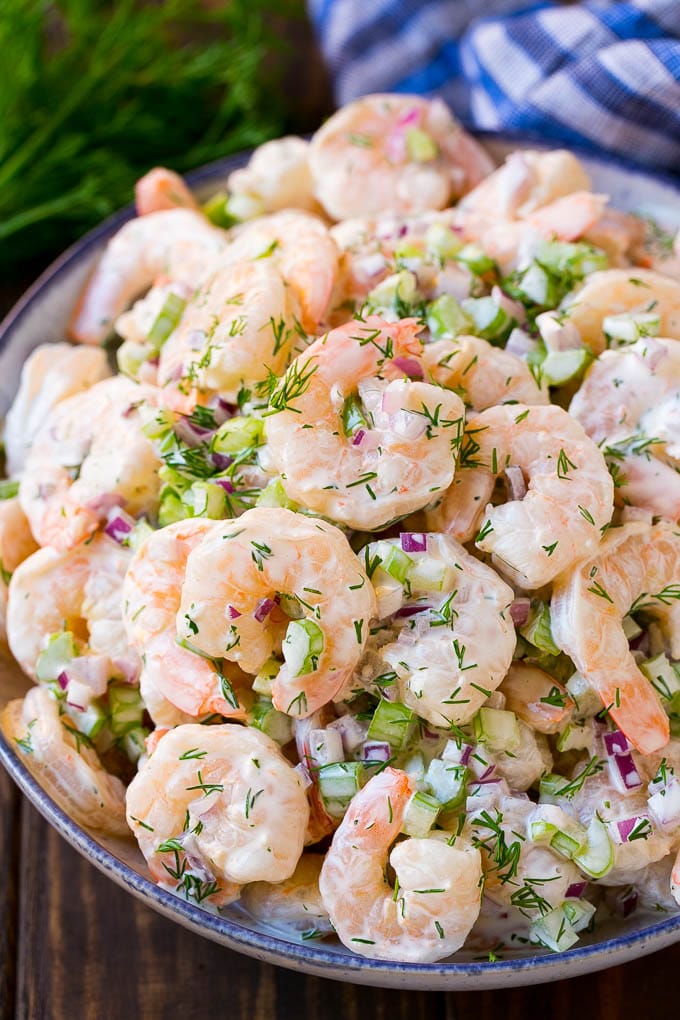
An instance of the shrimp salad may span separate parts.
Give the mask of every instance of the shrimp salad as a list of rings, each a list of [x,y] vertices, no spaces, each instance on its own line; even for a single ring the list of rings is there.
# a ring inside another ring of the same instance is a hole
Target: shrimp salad
[[[27,766],[78,823],[112,836],[135,838],[157,884],[208,910],[232,904],[293,940],[339,939],[354,954],[427,964],[464,949],[489,960],[533,947],[565,952],[602,920],[643,910],[677,912],[680,898],[680,322],[680,247],[656,224],[611,208],[569,151],[516,151],[498,168],[438,100],[377,94],[340,109],[312,138],[269,141],[203,205],[171,170],[154,169],[137,185],[137,214],[108,242],[71,315],[66,342],[40,347],[28,359],[4,430],[6,479],[0,483],[0,627],[33,688],[3,712],[3,728]]]

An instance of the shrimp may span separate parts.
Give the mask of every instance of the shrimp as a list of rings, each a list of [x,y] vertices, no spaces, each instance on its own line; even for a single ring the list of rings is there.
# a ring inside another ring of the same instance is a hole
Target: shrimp
[[[457,394],[424,382],[404,379],[404,364],[418,374],[422,346],[416,335],[420,328],[413,318],[391,324],[375,316],[347,323],[315,341],[289,368],[271,395],[266,427],[271,459],[289,497],[316,512],[359,530],[377,530],[389,521],[424,507],[452,483],[457,448],[461,440],[464,408]],[[353,401],[361,407],[362,426],[351,436],[346,434],[343,422],[344,409]]]
[[[315,332],[327,309],[338,270],[338,249],[325,224],[319,217],[303,212],[293,210],[279,212],[247,223],[233,231],[233,240],[225,256],[228,262],[258,261],[275,266],[299,303],[302,328],[311,333]]]
[[[119,779],[105,771],[96,752],[86,744],[67,716],[60,716],[57,702],[45,688],[33,687],[23,699],[10,702],[0,717],[2,728],[11,741],[21,750],[23,762],[48,793],[76,823],[87,829],[95,829],[114,836],[126,836],[128,832],[125,816],[125,787]]]
[[[60,402],[46,418],[32,445],[20,483],[19,498],[34,535],[40,544],[53,546],[59,550],[70,549],[93,534],[114,505],[123,505],[132,516],[144,512],[152,516],[157,510],[160,486],[158,472],[161,463],[151,441],[142,432],[141,405],[156,407],[160,405],[160,392],[151,386],[137,384],[121,375],[97,383],[88,390]]]
[[[228,723],[219,725],[184,724],[166,733],[127,789],[127,819],[156,883],[197,902],[220,906],[237,899],[242,885],[258,881],[279,882],[291,878],[301,856],[309,811],[301,779],[274,742],[259,730]]]
[[[138,217],[161,211],[182,208],[188,209],[198,212],[201,208],[182,177],[173,171],[163,167],[154,167],[135,183],[135,200]]]
[[[123,584],[123,621],[130,645],[142,656],[143,666],[140,684],[154,721],[161,725],[173,725],[186,719],[216,712],[225,716],[243,716],[244,710],[236,695],[227,670],[201,654],[190,636],[188,645],[179,644],[176,619],[182,598],[182,587],[189,552],[206,536],[223,523],[203,518],[193,518],[172,524],[151,534],[133,556]]]
[[[537,667],[519,661],[512,664],[500,686],[500,690],[506,698],[506,707],[536,731],[543,734],[555,734],[565,727],[574,709],[574,703],[565,690],[552,676]]]
[[[330,117],[312,139],[309,160],[316,196],[329,215],[338,220],[356,216],[369,216],[383,211],[412,212],[443,208],[452,200],[468,191],[493,170],[494,164],[483,148],[464,131],[441,100],[427,100],[417,95],[368,95],[347,105]]]
[[[320,209],[313,192],[313,184],[309,163],[310,143],[296,136],[287,136],[264,143],[255,149],[247,165],[232,172],[228,179],[227,184],[230,195],[230,204],[235,202],[239,206],[244,201],[260,212],[266,213],[293,208],[317,213]]]
[[[6,619],[8,592],[8,587],[12,574],[24,560],[37,550],[38,546],[33,537],[29,524],[17,498],[8,498],[0,502],[0,636],[6,637]]]
[[[38,431],[44,421],[59,402],[90,387],[111,375],[104,350],[70,346],[65,343],[42,344],[35,349],[22,366],[19,388],[5,419],[4,437],[7,473],[11,476],[18,476],[24,468],[28,453]]]
[[[298,758],[309,774],[311,781],[306,790],[310,809],[309,825],[305,840],[305,846],[314,846],[336,829],[339,822],[328,814],[319,788],[318,775],[312,751],[311,740],[313,732],[324,728],[335,716],[328,704],[305,718],[296,718],[293,723],[293,728]]]
[[[574,192],[589,192],[591,185],[590,178],[577,158],[568,151],[559,149],[547,152],[532,150],[520,150],[512,152],[501,166],[488,176],[461,200],[458,208],[499,219],[525,218],[534,211]]]
[[[272,695],[275,708],[303,718],[333,699],[360,658],[368,636],[370,622],[376,612],[375,595],[362,566],[342,532],[330,524],[282,509],[259,507],[247,511],[235,521],[220,522],[189,552],[177,621],[177,633],[210,657],[222,656],[240,666],[246,673],[255,674],[274,653],[282,651],[285,661],[273,682]],[[275,603],[278,595],[295,606],[299,622],[291,622]],[[294,632],[300,643],[294,647]]]
[[[570,405],[569,413],[581,423],[590,437],[602,447],[614,466],[617,502],[646,508],[653,513],[675,520],[680,516],[680,357],[680,345],[676,339],[639,339],[623,348],[604,351],[591,367]]]
[[[296,932],[307,938],[318,938],[333,931],[327,911],[322,902],[319,887],[319,877],[324,858],[322,854],[304,853],[300,859],[293,875],[288,879],[278,883],[258,882],[245,886],[241,895],[241,903],[250,914],[259,921],[285,934]]]
[[[177,208],[151,213],[127,222],[109,242],[81,295],[68,329],[70,339],[94,345],[103,343],[107,338],[117,317],[141,294],[149,288],[157,277],[162,276],[193,286],[200,284],[228,245],[227,232],[213,226],[204,216],[190,209]]]
[[[447,532],[464,542],[474,537],[478,549],[490,553],[494,564],[517,585],[531,590],[545,585],[578,560],[591,554],[599,543],[602,528],[609,523],[613,510],[613,483],[602,454],[575,420],[559,406],[536,407],[508,405],[491,408],[468,420],[461,454],[466,466],[457,475],[441,504],[426,515],[430,529]],[[497,507],[489,503],[497,477],[511,467],[519,467],[527,479],[528,490],[522,499],[513,499]]]
[[[389,767],[372,778],[352,800],[324,861],[319,881],[322,899],[342,943],[358,954],[374,958],[410,962],[435,962],[460,949],[479,915],[481,898],[481,857],[478,849],[449,845],[446,832],[426,838],[410,838],[391,847],[400,832],[409,800],[415,788],[413,780],[404,772]],[[385,870],[388,862],[394,870],[398,884],[394,890],[386,881]]]
[[[393,617],[395,624],[402,624],[395,639],[379,648],[379,654],[389,670],[394,672],[402,701],[435,726],[442,727],[469,722],[492,691],[497,688],[510,666],[516,642],[514,626],[508,610],[514,596],[512,589],[489,567],[467,553],[464,548],[447,535],[425,535],[427,550],[422,554],[412,553],[414,582],[409,582],[411,597],[408,609],[414,615]],[[423,590],[428,583],[419,579],[418,570],[431,574],[436,592]],[[399,547],[399,540],[389,540],[390,544]]]
[[[596,690],[616,724],[641,753],[648,755],[666,745],[669,737],[669,721],[652,686],[638,669],[622,627],[622,620],[634,603],[658,619],[668,638],[672,659],[680,658],[680,601],[680,542],[672,526],[664,521],[651,527],[641,522],[632,522],[607,533],[596,555],[555,580],[551,605],[551,627],[555,643],[572,658],[578,670]]]
[[[268,370],[280,375],[288,363],[294,342],[301,337],[296,327],[298,306],[276,267],[268,262],[246,262],[218,267],[188,303],[181,322],[161,349],[158,377],[167,404],[184,413],[198,402],[206,403],[210,395],[218,394],[222,399],[235,403],[242,385],[250,388],[267,377]]]
[[[598,355],[607,347],[602,323],[607,315],[645,311],[653,308],[660,319],[660,336],[680,339],[680,282],[651,270],[634,268],[628,269],[619,268],[597,272],[590,275],[581,288],[566,297],[560,308],[560,314],[578,329],[583,344]]]
[[[115,660],[129,660],[130,651],[122,619],[121,595],[124,576],[131,557],[131,552],[101,533],[88,542],[70,551],[60,552],[48,547],[38,550],[17,567],[10,582],[7,618],[7,633],[11,652],[26,674],[35,679],[37,660],[51,636],[63,630],[69,631],[86,646],[83,654],[105,656],[109,670],[120,672]]]
[[[423,351],[422,362],[427,377],[437,384],[456,391],[473,411],[481,411],[493,406],[505,403],[521,403],[527,405],[546,405],[550,403],[549,392],[545,384],[537,381],[528,364],[521,358],[500,348],[496,348],[483,339],[472,336],[459,336],[455,340],[443,339],[426,345]]]

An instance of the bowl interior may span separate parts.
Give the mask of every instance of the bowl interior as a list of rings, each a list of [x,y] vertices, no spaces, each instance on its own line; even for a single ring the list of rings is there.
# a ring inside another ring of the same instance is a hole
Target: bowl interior
[[[583,939],[577,948],[559,956],[528,951],[488,964],[485,954],[462,950],[449,962],[430,965],[393,964],[361,959],[335,943],[303,942],[277,934],[251,918],[235,904],[219,915],[185,902],[154,885],[134,841],[119,840],[80,828],[45,792],[25,768],[16,749],[0,733],[0,760],[35,806],[63,836],[109,876],[161,912],[205,936],[270,962],[301,969],[318,975],[379,985],[431,989],[502,987],[551,980],[606,967],[652,951],[680,938],[680,917],[636,914],[625,921],[605,921],[596,934]],[[68,251],[42,275],[0,327],[0,415],[5,414],[15,393],[23,361],[37,344],[63,339],[66,322],[84,281],[107,240],[133,212],[128,208],[107,221]],[[669,229],[680,227],[680,197],[671,182],[601,158],[583,157],[595,190],[609,195],[615,207],[652,216]],[[188,178],[200,196],[207,196],[223,185],[229,172],[246,161],[247,155],[217,162],[196,172]],[[0,708],[27,689],[28,683],[7,651],[0,648]],[[498,161],[523,143],[521,139],[486,137],[486,145]]]

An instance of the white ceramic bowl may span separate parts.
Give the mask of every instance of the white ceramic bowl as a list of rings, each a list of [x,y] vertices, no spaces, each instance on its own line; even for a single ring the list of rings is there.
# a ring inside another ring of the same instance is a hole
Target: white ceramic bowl
[[[150,879],[145,863],[134,842],[106,837],[78,826],[47,794],[26,769],[14,747],[0,735],[0,761],[31,802],[67,841],[103,872],[154,909],[206,937],[261,960],[320,976],[378,986],[434,990],[499,988],[557,980],[620,964],[680,940],[680,916],[635,914],[625,921],[608,922],[565,954],[556,955],[531,949],[513,957],[505,953],[493,964],[469,952],[460,952],[448,961],[427,965],[389,963],[357,957],[337,943],[290,941],[265,929],[234,904],[218,916],[157,887]],[[0,415],[5,413],[14,395],[23,361],[37,344],[62,339],[66,320],[87,275],[108,238],[133,214],[131,207],[113,216],[67,251],[36,281],[0,327]],[[680,226],[680,193],[671,181],[606,159],[584,156],[596,191],[607,193],[616,207],[651,214],[669,226]],[[231,170],[245,162],[246,155],[218,162],[189,175],[189,181],[199,194],[207,195],[217,190]],[[27,682],[7,653],[0,651],[0,707],[26,690]],[[500,159],[514,148],[536,144],[535,140],[490,136],[483,139],[494,156]]]

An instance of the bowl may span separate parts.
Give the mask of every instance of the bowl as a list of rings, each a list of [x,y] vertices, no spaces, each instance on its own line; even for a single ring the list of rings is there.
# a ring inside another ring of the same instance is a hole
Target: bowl
[[[154,885],[134,841],[108,837],[77,825],[34,779],[9,741],[0,733],[0,761],[31,803],[70,844],[106,875],[155,910],[200,935],[265,962],[328,978],[378,986],[426,990],[487,989],[526,985],[572,977],[619,964],[660,949],[680,939],[680,915],[665,916],[637,913],[625,920],[608,921],[566,953],[557,955],[531,948],[492,963],[471,951],[461,951],[448,961],[431,964],[405,964],[377,961],[355,956],[339,944],[303,942],[274,933],[234,903],[217,915]],[[0,325],[0,416],[5,414],[15,392],[23,361],[37,344],[63,339],[64,325],[88,273],[109,237],[135,212],[131,206],[114,215],[70,248],[46,270]],[[616,207],[653,216],[671,229],[680,226],[680,190],[671,180],[606,158],[579,154],[592,177],[594,190],[608,194]],[[187,177],[199,196],[217,191],[231,171],[247,161],[246,153],[205,166]],[[7,651],[0,649],[0,708],[26,690],[29,684]],[[519,147],[546,147],[538,140],[525,137],[486,135],[481,139],[497,160]]]

